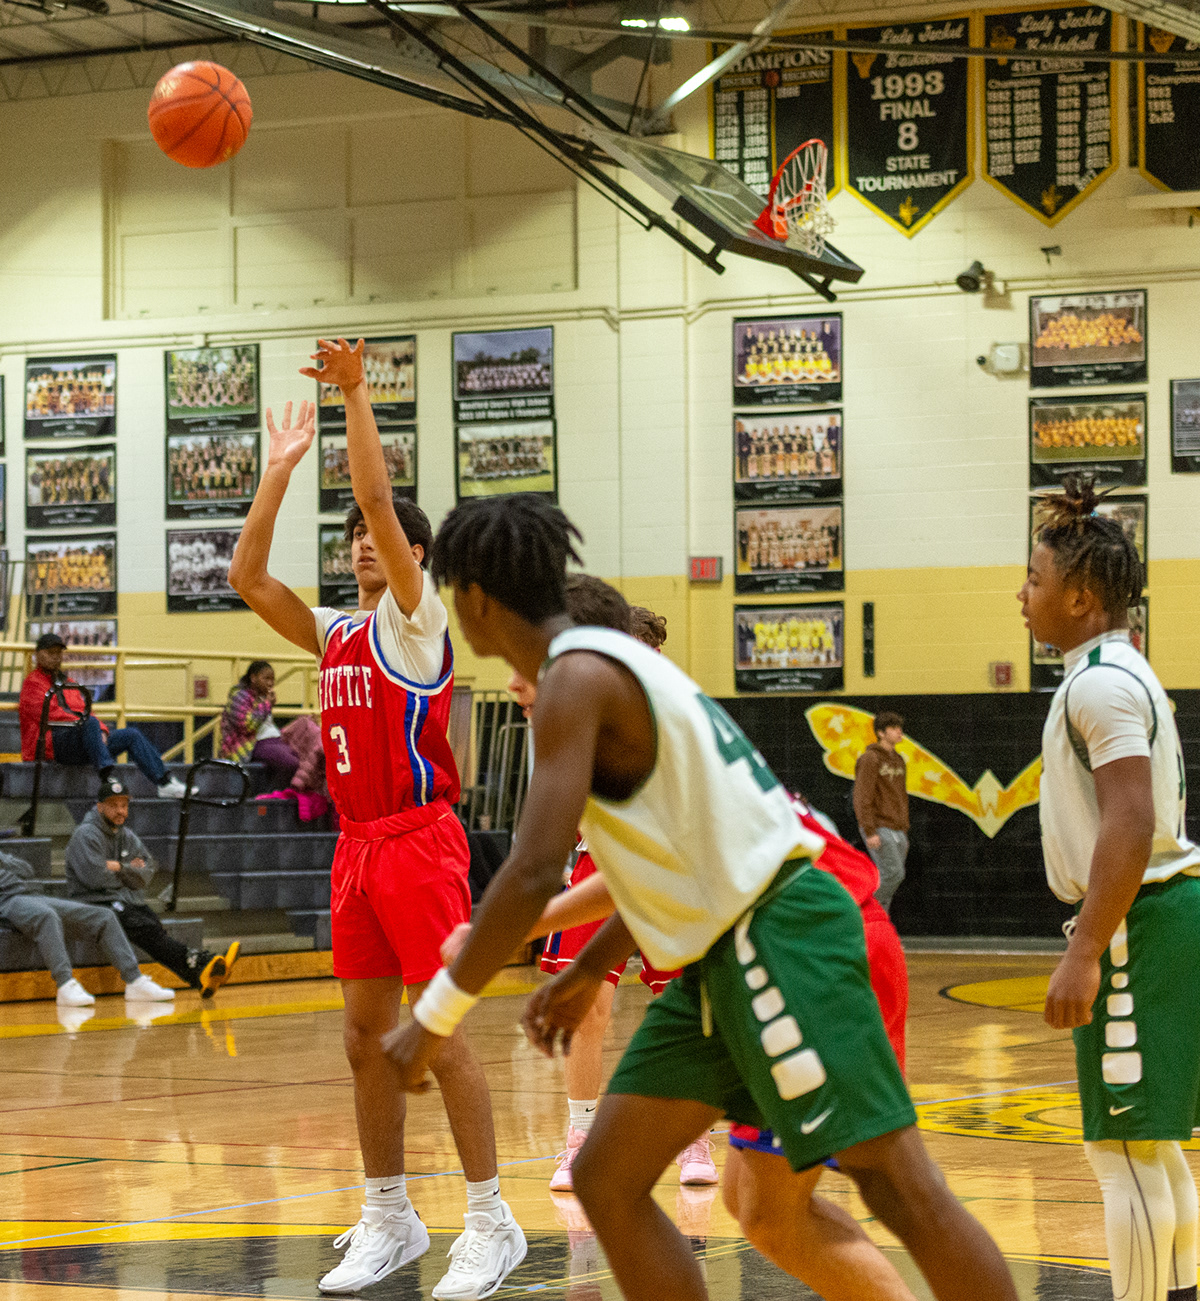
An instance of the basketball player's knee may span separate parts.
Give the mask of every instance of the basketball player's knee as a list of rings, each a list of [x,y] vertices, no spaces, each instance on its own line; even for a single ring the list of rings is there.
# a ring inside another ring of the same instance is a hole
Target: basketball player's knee
[[[345,1054],[352,1071],[357,1071],[383,1059],[384,1055],[381,1041],[381,1032],[377,1026],[357,1021],[347,1015],[343,1029],[343,1039]]]
[[[594,1223],[599,1219],[603,1219],[613,1197],[612,1167],[603,1160],[603,1154],[595,1143],[588,1141],[578,1152],[572,1166],[573,1191]]]

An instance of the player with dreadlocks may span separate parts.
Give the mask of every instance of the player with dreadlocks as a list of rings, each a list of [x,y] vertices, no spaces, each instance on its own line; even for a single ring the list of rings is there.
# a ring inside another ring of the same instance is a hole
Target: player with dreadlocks
[[[784,788],[734,722],[668,659],[620,632],[573,625],[566,608],[565,565],[579,535],[558,507],[539,499],[508,496],[466,501],[451,511],[434,542],[433,573],[452,586],[460,628],[477,656],[500,656],[539,688],[532,718],[537,761],[512,849],[478,909],[474,928],[451,970],[440,970],[415,1006],[413,1023],[385,1037],[401,1088],[423,1092],[431,1064],[483,989],[561,886],[561,867],[581,827],[617,910],[564,973],[534,994],[524,1019],[528,1035],[544,1052],[571,1041],[611,968],[638,948],[659,969],[686,968],[651,1006],[623,1056],[573,1168],[574,1187],[627,1301],[704,1301],[705,1284],[690,1247],[652,1198],[655,1184],[676,1155],[723,1116],[773,1131],[797,1171],[836,1154],[875,1215],[901,1238],[940,1301],[1017,1301],[1012,1279],[994,1243],[951,1193],[926,1151],[870,985],[860,910],[833,876],[811,868],[825,841],[800,823]]]
[[[1186,838],[1184,760],[1168,697],[1146,660],[1129,644],[1128,609],[1142,598],[1144,568],[1119,523],[1095,513],[1098,499],[1091,477],[1068,476],[1064,492],[1042,498],[1049,517],[1038,533],[1019,601],[1032,636],[1063,651],[1065,676],[1052,701],[1044,732],[1040,811],[1048,883],[1059,898],[1077,906],[1066,952],[1051,979],[1044,1013],[1050,1026],[1074,1031],[1086,1155],[1101,1184],[1114,1296],[1127,1301],[1193,1301],[1197,1295],[1197,1192],[1179,1143],[1192,1137],[1200,1092],[1200,850]]]

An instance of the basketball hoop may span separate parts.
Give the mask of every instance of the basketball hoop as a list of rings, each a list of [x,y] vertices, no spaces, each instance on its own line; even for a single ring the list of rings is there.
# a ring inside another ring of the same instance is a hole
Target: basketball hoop
[[[815,138],[807,141],[792,151],[778,168],[772,180],[766,205],[753,225],[762,233],[812,256],[821,256],[825,240],[836,225],[828,209],[826,186],[827,149],[823,141]]]

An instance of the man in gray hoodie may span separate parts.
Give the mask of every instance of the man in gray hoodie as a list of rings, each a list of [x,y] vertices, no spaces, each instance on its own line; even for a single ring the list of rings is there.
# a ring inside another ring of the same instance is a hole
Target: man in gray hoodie
[[[95,999],[74,976],[66,940],[79,938],[93,941],[126,983],[125,998],[131,1000],[170,1001],[175,995],[140,972],[137,958],[116,917],[108,910],[79,902],[47,896],[28,861],[0,851],[0,918],[36,945],[58,988],[56,1003],[62,1006],[79,1007],[94,1005]]]
[[[225,981],[237,957],[240,943],[235,940],[223,956],[203,949],[190,949],[170,935],[153,910],[147,905],[144,889],[154,875],[153,859],[135,832],[126,825],[129,814],[129,793],[119,779],[110,775],[101,780],[100,799],[74,831],[66,849],[66,874],[71,898],[97,905],[114,913],[126,937],[192,987],[200,990],[202,998],[210,998]]]

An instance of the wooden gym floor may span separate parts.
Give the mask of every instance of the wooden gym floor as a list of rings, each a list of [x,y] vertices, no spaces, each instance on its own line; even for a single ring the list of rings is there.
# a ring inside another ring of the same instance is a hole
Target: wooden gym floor
[[[334,980],[229,986],[208,1006],[188,991],[145,1025],[126,1019],[123,998],[102,997],[92,1018],[70,1030],[47,1001],[0,1005],[0,1301],[148,1301],[210,1297],[316,1298],[315,1279],[336,1260],[331,1238],[357,1219],[361,1188],[349,1073],[342,1055],[340,997]],[[1043,1024],[1039,1006],[1052,958],[938,954],[910,957],[909,1079],[927,1141],[957,1194],[990,1229],[1013,1266],[1022,1299],[1109,1298],[1098,1191],[1082,1155],[1070,1037]],[[527,968],[511,968],[468,1022],[492,1087],[504,1194],[530,1239],[530,1255],[497,1297],[566,1293],[567,1301],[616,1301],[618,1294],[573,1197],[551,1194],[546,1185],[566,1127],[562,1070],[530,1050],[517,1026],[523,999],[538,977]],[[465,1193],[437,1093],[410,1100],[408,1140],[410,1195],[433,1234],[432,1250],[366,1295],[420,1301],[441,1275],[445,1250],[461,1228]],[[713,1189],[680,1189],[671,1169],[657,1195],[702,1256],[713,1301],[768,1301],[807,1294],[750,1250]],[[606,1058],[612,1067],[649,998],[640,984],[621,987]],[[829,1171],[820,1190],[848,1207],[908,1274],[908,1261],[850,1192],[848,1180]],[[724,1160],[724,1137],[715,1135],[718,1165]]]

